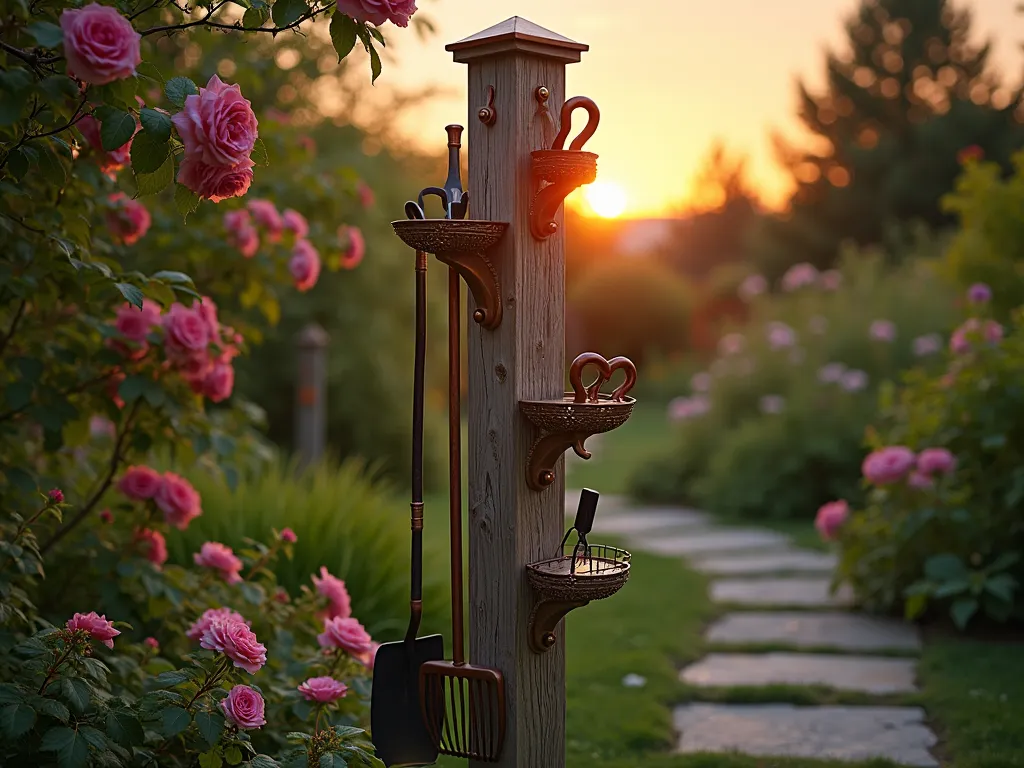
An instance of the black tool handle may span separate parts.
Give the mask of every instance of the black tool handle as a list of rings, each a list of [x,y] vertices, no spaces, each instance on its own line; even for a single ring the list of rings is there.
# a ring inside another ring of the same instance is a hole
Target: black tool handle
[[[414,642],[420,623],[422,611],[422,538],[423,516],[423,443],[425,352],[426,344],[426,279],[427,257],[426,252],[416,251],[415,304],[415,345],[411,484],[412,491],[411,514],[412,543],[411,548],[411,586],[410,621],[406,637],[406,643]]]
[[[596,491],[589,489],[584,489],[581,494],[574,523],[574,527],[585,540],[586,535],[591,532],[595,519],[600,494]]]
[[[463,189],[461,181],[460,163],[461,138],[464,128],[460,125],[453,124],[445,127],[448,139],[449,156],[448,161],[448,173],[444,188],[448,196],[449,203],[457,203],[462,199]]]

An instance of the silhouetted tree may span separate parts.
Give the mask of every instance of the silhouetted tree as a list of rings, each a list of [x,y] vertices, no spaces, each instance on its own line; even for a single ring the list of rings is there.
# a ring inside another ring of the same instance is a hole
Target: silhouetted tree
[[[794,261],[810,261],[823,267],[833,263],[840,241],[850,239],[864,245],[883,242],[888,228],[915,220],[936,228],[949,221],[940,210],[939,198],[951,189],[959,170],[958,156],[969,146],[1008,167],[1011,152],[1024,143],[1021,121],[1021,89],[1007,88],[989,65],[990,44],[971,45],[971,13],[946,0],[864,0],[846,26],[849,50],[826,55],[827,85],[822,93],[812,94],[802,82],[798,84],[800,119],[813,137],[798,147],[776,138],[781,158],[792,172],[796,187],[787,213],[766,220],[756,237],[756,256],[763,269],[776,276]]]

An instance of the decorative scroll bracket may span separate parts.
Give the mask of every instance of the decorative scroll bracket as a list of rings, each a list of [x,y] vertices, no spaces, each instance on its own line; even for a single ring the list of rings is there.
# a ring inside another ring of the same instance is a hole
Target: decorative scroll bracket
[[[572,448],[580,458],[589,459],[593,455],[583,447],[585,440],[595,433],[567,431],[547,434],[538,439],[532,447],[527,457],[527,484],[532,490],[542,491],[554,482],[555,476],[554,466],[559,458],[567,449]]]
[[[568,613],[577,608],[587,606],[591,600],[565,600],[545,599],[537,602],[531,612],[528,628],[528,642],[532,651],[539,654],[544,653],[554,646],[557,641],[555,630],[558,624]]]
[[[484,253],[472,252],[439,252],[435,254],[439,261],[451,267],[464,279],[472,294],[477,305],[472,315],[474,321],[489,330],[494,330],[500,325],[503,311],[500,289],[500,283],[494,266]]]

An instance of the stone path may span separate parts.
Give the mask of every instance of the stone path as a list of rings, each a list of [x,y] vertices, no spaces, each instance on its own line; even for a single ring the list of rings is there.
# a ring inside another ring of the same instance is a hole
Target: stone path
[[[731,528],[716,524],[710,516],[695,510],[633,507],[623,497],[602,498],[592,540],[609,533],[626,538],[630,549],[686,558],[690,566],[711,576],[710,595],[713,601],[731,609],[708,628],[705,638],[715,650],[679,671],[681,681],[692,687],[713,689],[732,688],[756,689],[779,685],[825,687],[839,691],[884,698],[916,692],[916,657],[922,642],[913,626],[843,611],[853,600],[848,588],[830,593],[833,556],[799,549],[785,535],[757,527]],[[849,761],[885,758],[907,766],[939,766],[929,750],[937,743],[921,708],[883,705],[817,706],[687,703],[674,710],[678,752],[739,752],[760,757],[808,757]],[[577,502],[574,494],[568,492],[566,510],[571,516]],[[766,652],[750,652],[768,646]]]

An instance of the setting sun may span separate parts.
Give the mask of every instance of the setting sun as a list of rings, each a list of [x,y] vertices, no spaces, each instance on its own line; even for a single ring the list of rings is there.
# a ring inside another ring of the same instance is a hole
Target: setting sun
[[[597,216],[604,218],[615,218],[621,215],[625,211],[627,203],[626,193],[620,185],[610,182],[598,182],[585,187],[584,196],[590,211]]]

